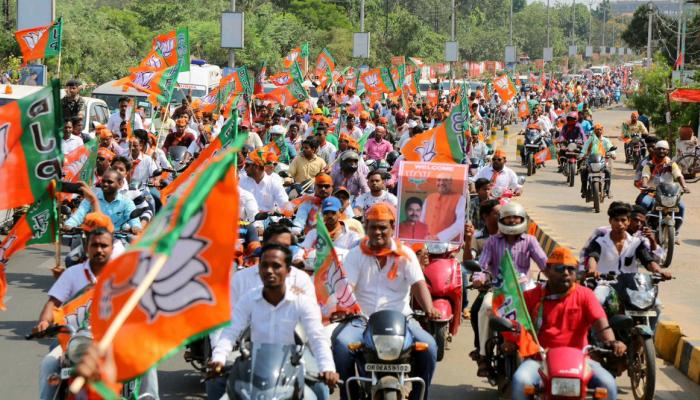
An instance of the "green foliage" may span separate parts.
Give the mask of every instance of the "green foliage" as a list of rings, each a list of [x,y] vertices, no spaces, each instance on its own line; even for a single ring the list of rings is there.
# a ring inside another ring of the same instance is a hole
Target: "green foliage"
[[[653,64],[651,68],[638,69],[635,74],[640,83],[639,90],[628,98],[628,105],[632,108],[638,110],[649,116],[652,124],[656,129],[655,134],[660,137],[672,141],[676,139],[678,129],[681,125],[690,124],[697,130],[697,124],[699,113],[699,104],[671,102],[671,122],[670,129],[666,122],[666,113],[668,108],[667,91],[671,82],[671,67],[666,64],[662,54],[657,53]]]

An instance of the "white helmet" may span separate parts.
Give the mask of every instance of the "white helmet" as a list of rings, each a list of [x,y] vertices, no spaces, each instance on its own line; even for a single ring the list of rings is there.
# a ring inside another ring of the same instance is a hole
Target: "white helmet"
[[[528,224],[527,214],[524,208],[521,204],[514,202],[510,202],[499,209],[499,220],[498,224],[499,230],[502,234],[511,235],[518,235],[526,232]],[[506,225],[501,222],[507,216],[515,216],[520,217],[524,220],[520,224],[514,225]]]
[[[282,135],[286,134],[286,129],[281,125],[274,125],[269,129],[269,133],[272,135],[277,135],[282,134]]]
[[[657,141],[655,145],[655,148],[659,148],[669,150],[670,148],[668,141],[664,140],[659,140],[661,141]]]

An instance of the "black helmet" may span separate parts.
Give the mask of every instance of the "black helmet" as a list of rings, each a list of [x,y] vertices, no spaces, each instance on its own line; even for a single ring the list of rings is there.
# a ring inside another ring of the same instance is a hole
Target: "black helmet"
[[[400,155],[401,154],[397,151],[392,151],[388,153],[386,157],[386,162],[391,166],[393,166]]]

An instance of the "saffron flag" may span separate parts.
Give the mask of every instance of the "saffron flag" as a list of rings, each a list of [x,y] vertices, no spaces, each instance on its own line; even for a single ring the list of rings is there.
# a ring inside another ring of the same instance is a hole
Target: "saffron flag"
[[[325,48],[318,55],[315,71],[321,82],[321,87],[325,88],[328,82],[332,81],[332,75],[336,65],[335,60],[331,54],[330,51]]]
[[[91,140],[73,151],[65,155],[65,160],[63,168],[64,181],[75,182],[83,181],[91,187],[94,179],[94,171],[98,147],[98,142],[95,140]]]
[[[152,40],[152,50],[159,50],[166,61],[168,66],[178,66],[178,72],[186,72],[190,71],[190,55],[189,34],[187,28],[181,28],[168,32],[164,34],[158,35]]]
[[[395,89],[392,77],[390,71],[386,68],[374,68],[365,72],[360,75],[360,79],[364,85],[365,90],[370,93],[376,94],[387,93],[393,93]]]
[[[52,180],[60,180],[64,155],[61,151],[61,130],[62,120],[59,96],[59,81],[54,79],[51,85],[34,93],[0,107],[0,181],[2,185],[0,192],[0,209],[5,210],[32,203],[43,196]]]
[[[496,91],[499,95],[504,103],[510,101],[517,93],[513,84],[509,77],[505,74],[493,79],[493,86]]]
[[[437,106],[439,98],[439,91],[437,90],[428,90],[426,96],[426,100],[428,104],[431,108]]]
[[[335,251],[331,237],[324,223],[322,213],[317,213],[316,221],[317,239],[315,247],[316,255],[313,278],[317,299],[325,321],[335,312],[344,312],[350,314],[360,314],[361,310],[347,279],[346,273]]]
[[[287,106],[293,106],[302,101],[306,100],[308,96],[306,91],[298,81],[293,81],[290,85],[279,87],[267,93],[257,96],[258,99],[264,100],[268,100]]]
[[[527,118],[530,114],[529,106],[528,102],[523,100],[518,105],[518,117],[521,118]]]
[[[301,48],[299,47],[295,47],[297,48],[292,49],[285,57],[283,61],[284,67],[285,68],[289,68],[291,67],[293,63],[302,61],[301,60]]]
[[[466,139],[465,132],[468,132],[468,122],[469,118],[467,101],[465,97],[465,91],[462,91],[460,103],[455,106],[446,120],[441,124],[434,128],[414,136],[405,144],[401,151],[407,161],[433,162],[450,163],[461,163],[465,156],[465,151]]]
[[[263,85],[265,81],[267,78],[267,70],[266,63],[264,62],[260,70],[256,76],[253,93],[255,94],[259,94],[264,93],[264,90]]]
[[[166,59],[158,48],[153,48],[141,61],[138,66],[138,68],[150,68],[156,70],[162,69],[168,66]]]
[[[553,157],[550,148],[544,148],[533,155],[536,164],[544,164],[547,160],[551,160]]]
[[[497,316],[518,322],[522,328],[518,340],[520,355],[524,358],[539,352],[539,345],[536,340],[536,334],[528,311],[525,303],[517,274],[510,251],[507,249],[501,260],[500,277],[495,277],[494,281],[493,302],[493,311]]]
[[[135,89],[144,93],[148,94],[148,101],[153,105],[169,105],[173,92],[177,83],[177,79],[179,72],[177,66],[171,66],[160,69],[156,69],[149,67],[139,67],[131,69],[131,73],[128,79],[127,84]]]
[[[177,191],[180,187],[185,187],[190,180],[194,177],[196,172],[206,167],[212,160],[216,156],[222,151],[231,148],[238,152],[241,149],[248,135],[238,135],[238,114],[234,113],[226,122],[222,128],[220,133],[199,155],[192,163],[169,184],[160,191],[162,202],[166,203],[171,195]]]
[[[149,271],[155,259],[166,256],[168,260],[133,311],[129,315],[112,343],[118,381],[125,381],[138,377],[199,335],[222,326],[230,320],[229,281],[234,248],[237,242],[239,217],[238,192],[235,161],[237,152],[231,150],[217,157],[203,170],[198,173],[190,183],[159,211],[141,235],[121,256],[109,262],[98,277],[90,310],[91,327],[96,341],[100,341],[118,313]]]
[[[94,293],[94,285],[89,285],[61,306],[53,311],[53,318],[54,324],[70,326],[76,330],[80,329],[82,326],[88,322],[89,312]],[[71,334],[67,333],[58,333],[57,339],[65,353]]]
[[[15,36],[19,45],[20,49],[22,53],[23,65],[26,65],[28,61],[51,57],[59,55],[61,50],[62,34],[62,18],[60,18],[51,25],[31,28],[26,29],[15,32]]]
[[[37,200],[17,222],[0,244],[0,310],[5,310],[4,299],[7,289],[5,270],[6,265],[12,255],[30,245],[34,244],[51,243],[57,241],[58,227],[58,220],[55,199],[53,195],[53,190],[47,190],[41,198]]]
[[[270,76],[270,82],[271,82],[276,86],[280,87],[281,86],[285,86],[291,84],[294,80],[290,72],[282,72],[277,74]]]

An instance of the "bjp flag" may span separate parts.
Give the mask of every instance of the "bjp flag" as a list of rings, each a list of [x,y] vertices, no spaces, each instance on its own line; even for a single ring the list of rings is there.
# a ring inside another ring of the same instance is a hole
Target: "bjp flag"
[[[187,28],[181,28],[168,32],[164,34],[158,35],[153,39],[151,50],[159,50],[166,61],[168,66],[178,66],[178,72],[186,72],[190,71],[190,55],[189,34]]]
[[[374,68],[365,72],[360,75],[360,79],[363,83],[366,91],[370,93],[391,93],[395,91],[393,80],[390,71],[386,68]]]
[[[519,118],[527,118],[530,114],[529,106],[527,101],[521,101],[518,105],[518,114]]]
[[[130,86],[139,91],[148,94],[148,100],[153,106],[161,105],[165,105],[169,104],[174,90],[177,83],[177,79],[179,71],[177,66],[171,66],[160,69],[155,69],[151,67],[139,67],[131,69],[131,73],[127,82],[127,86]]]
[[[158,48],[153,48],[141,61],[137,67],[144,68],[152,68],[158,70],[164,68],[168,66],[166,59]]]
[[[426,98],[427,102],[430,107],[433,107],[437,106],[439,99],[439,91],[437,90],[428,90],[427,93]]]
[[[87,322],[89,314],[88,312],[91,305],[94,293],[94,285],[89,285],[61,306],[53,311],[53,322],[57,325],[67,325],[77,330]],[[65,353],[68,342],[71,336],[69,333],[59,333],[56,338]]]
[[[283,60],[284,68],[290,68],[294,62],[298,62],[301,61],[301,48],[299,47],[295,47],[297,48],[292,49]]]
[[[239,211],[235,160],[236,152],[231,150],[213,159],[207,168],[199,172],[188,185],[160,210],[141,235],[121,256],[108,263],[98,277],[90,310],[91,327],[96,340],[100,342],[117,315],[156,262],[166,260],[158,274],[121,327],[111,343],[117,370],[117,380],[123,382],[139,376],[200,335],[224,325],[230,320],[229,282],[235,247],[238,235]]]
[[[61,150],[61,130],[62,120],[59,96],[59,81],[54,79],[51,85],[34,93],[0,107],[0,210],[11,209],[20,206],[33,203],[44,195],[51,181],[61,179],[62,166],[64,157]]]
[[[23,249],[28,245],[56,242],[58,233],[58,218],[56,210],[56,204],[52,185],[48,191],[28,209],[27,213],[22,216],[10,231],[6,237],[0,242],[0,310],[5,310],[4,299],[7,289],[7,285],[5,271],[6,265],[12,255],[17,252]]]
[[[26,65],[28,61],[56,56],[61,52],[62,32],[62,20],[60,17],[57,21],[50,25],[31,28],[26,29],[15,32],[15,36],[22,53],[23,65]]]
[[[504,74],[493,80],[493,86],[494,88],[501,98],[503,102],[507,102],[511,100],[516,94],[515,88],[513,84],[508,76]]]
[[[290,72],[283,72],[270,76],[269,80],[276,86],[278,87],[285,86],[289,84],[294,81],[294,80]]]

